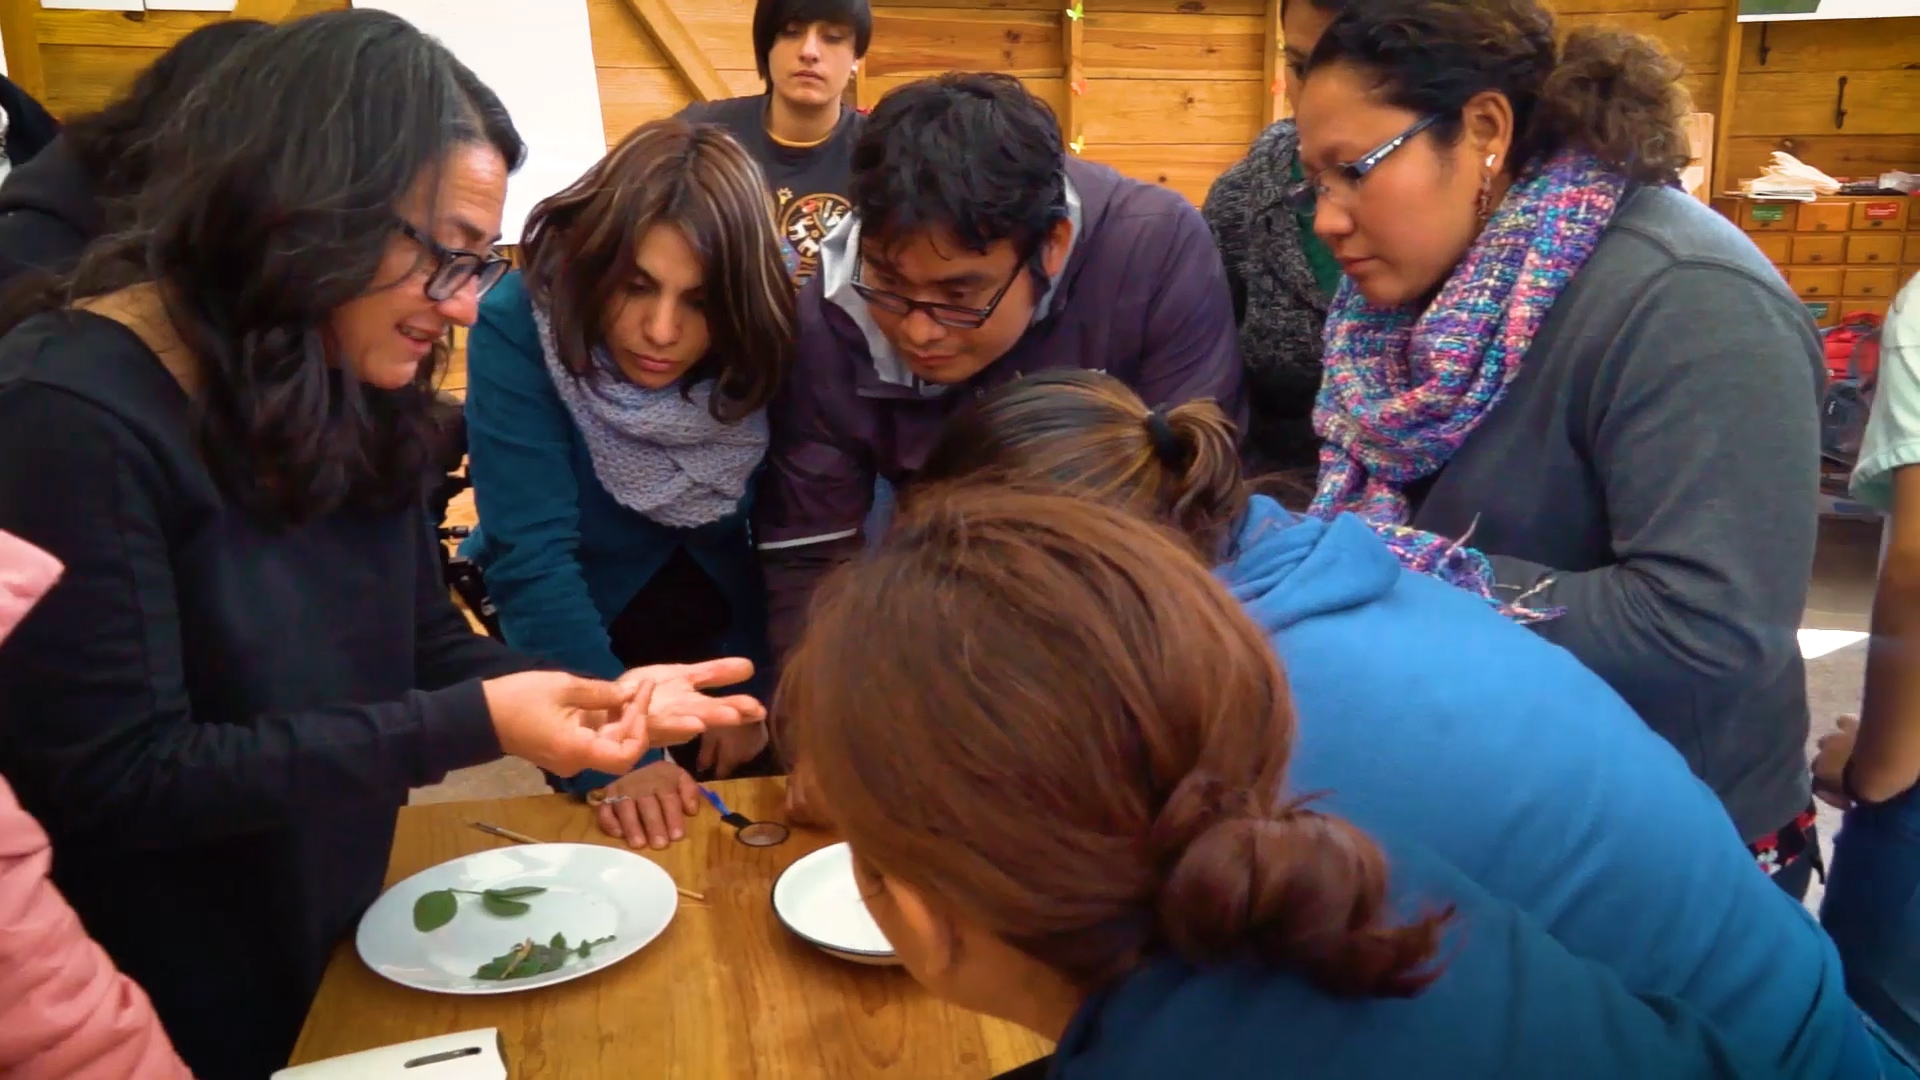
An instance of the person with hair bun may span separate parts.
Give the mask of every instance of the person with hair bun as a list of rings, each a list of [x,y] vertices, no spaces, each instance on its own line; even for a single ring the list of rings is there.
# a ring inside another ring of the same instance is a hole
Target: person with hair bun
[[[940,999],[1020,1024],[1059,1044],[1049,1075],[1057,1080],[1150,1078],[1389,1077],[1692,1078],[1778,1075],[1674,999],[1633,994],[1602,966],[1571,955],[1513,907],[1496,901],[1421,846],[1367,833],[1286,785],[1294,722],[1286,678],[1259,630],[1175,537],[1132,514],[1090,500],[974,484],[918,491],[877,549],[826,585],[782,678],[779,701],[828,814],[848,838],[861,895],[910,974]]]
[[[1247,487],[1226,416],[1204,402],[1151,410],[1127,387],[1098,373],[1050,372],[1009,384],[951,422],[923,468],[923,483],[1052,491],[1117,507],[1174,530],[1240,601],[1285,667],[1296,717],[1289,773],[1292,791],[1324,793],[1324,806],[1364,828],[1419,842],[1499,899],[1519,907],[1572,953],[1610,967],[1629,989],[1681,999],[1785,1077],[1852,1075],[1880,1052],[1845,994],[1837,951],[1802,907],[1758,874],[1713,794],[1605,683],[1570,656],[1466,592],[1401,566],[1384,541],[1353,515],[1297,517]]]
[[[1646,37],[1586,26],[1558,40],[1554,18],[1534,0],[1351,0],[1316,41],[1295,99],[1305,180],[1294,191],[1348,276],[1331,305],[1315,427],[1326,439],[1311,514],[1327,519],[1351,510],[1381,530],[1404,563],[1474,591],[1568,650],[1609,683],[1718,795],[1757,862],[1792,896],[1803,896],[1818,859],[1805,751],[1810,718],[1797,636],[1815,548],[1821,357],[1811,320],[1776,271],[1735,227],[1676,186],[1689,155],[1680,65]]]

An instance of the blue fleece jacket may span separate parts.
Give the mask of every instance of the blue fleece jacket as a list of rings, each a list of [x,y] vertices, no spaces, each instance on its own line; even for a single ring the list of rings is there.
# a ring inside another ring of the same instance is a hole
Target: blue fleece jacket
[[[1360,825],[1424,844],[1495,896],[1526,911],[1573,953],[1608,965],[1634,992],[1671,995],[1706,1015],[1728,1038],[1791,1077],[1829,1077],[1864,1049],[1862,1024],[1844,992],[1836,950],[1811,917],[1758,869],[1716,797],[1610,688],[1569,653],[1502,617],[1467,592],[1401,568],[1384,544],[1356,517],[1299,520],[1270,500],[1256,497],[1220,577],[1276,646],[1296,702],[1298,727],[1289,783],[1298,792],[1326,791],[1328,806]]]
[[[1719,1033],[1686,1004],[1661,995],[1631,993],[1605,965],[1574,956],[1513,906],[1496,900],[1442,860],[1410,842],[1375,836],[1389,855],[1391,892],[1402,914],[1454,908],[1444,947],[1445,971],[1423,993],[1409,999],[1332,997],[1293,973],[1243,962],[1202,970],[1166,956],[1152,961],[1082,1006],[1060,1041],[1050,1080],[1409,1080],[1723,1080],[1778,1077],[1762,1056]]]
[[[711,577],[727,600],[732,618],[728,632],[714,646],[714,656],[740,655],[756,661],[756,681],[733,690],[766,698],[765,585],[748,535],[748,498],[727,518],[692,530],[666,527],[618,503],[598,480],[588,451],[546,368],[528,294],[517,270],[488,292],[468,339],[468,385],[465,407],[469,444],[469,471],[481,523],[460,549],[480,567],[507,642],[520,651],[585,675],[616,679],[626,668],[613,654],[607,628],[679,546]],[[565,785],[577,791],[606,784],[611,777],[588,771]]]

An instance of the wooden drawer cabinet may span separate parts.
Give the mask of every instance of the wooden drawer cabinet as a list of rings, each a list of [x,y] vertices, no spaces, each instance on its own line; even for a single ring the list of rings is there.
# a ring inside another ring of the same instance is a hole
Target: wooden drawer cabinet
[[[1845,272],[1839,267],[1822,268],[1790,267],[1787,272],[1788,283],[1801,298],[1836,297],[1840,295]]]
[[[1817,234],[1796,234],[1791,237],[1792,243],[1791,263],[1810,265],[1839,264],[1847,261],[1847,236],[1840,234],[1831,235]]]
[[[1749,200],[1741,200],[1739,223],[1743,230],[1751,232],[1790,231],[1795,228],[1797,204],[1789,203],[1762,203]]]
[[[1910,197],[1893,198],[1874,198],[1862,199],[1854,204],[1849,227],[1853,230],[1870,230],[1898,232],[1905,228],[1910,211],[1909,204],[1916,200]]]
[[[1749,238],[1767,259],[1778,266],[1784,266],[1792,262],[1793,236],[1787,233],[1751,233]]]
[[[1849,267],[1845,269],[1841,291],[1841,295],[1850,298],[1880,298],[1891,297],[1896,290],[1898,275],[1897,267]]]
[[[1738,224],[1761,253],[1779,270],[1818,326],[1831,327],[1857,311],[1884,317],[1894,296],[1920,271],[1920,198],[1874,196],[1825,198],[1809,203],[1766,203],[1734,198],[1714,199],[1714,208]]]
[[[1890,233],[1856,232],[1845,236],[1845,262],[1852,265],[1896,265],[1901,262],[1902,235]],[[1812,239],[1827,239],[1825,236]]]
[[[1818,201],[1798,205],[1793,228],[1801,232],[1846,232],[1849,226],[1853,207],[1848,202],[1833,201]]]

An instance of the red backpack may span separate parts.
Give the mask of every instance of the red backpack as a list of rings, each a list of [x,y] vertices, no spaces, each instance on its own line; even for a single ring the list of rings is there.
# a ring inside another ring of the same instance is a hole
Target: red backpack
[[[1824,342],[1825,361],[1829,377],[1833,379],[1851,378],[1864,380],[1870,383],[1876,379],[1879,361],[1881,317],[1865,311],[1857,311],[1843,315],[1839,324],[1820,332]]]
[[[1850,471],[1857,460],[1877,384],[1877,372],[1880,355],[1881,318],[1863,311],[1844,315],[1840,325],[1821,331],[1828,377],[1822,408],[1822,457],[1830,463]]]

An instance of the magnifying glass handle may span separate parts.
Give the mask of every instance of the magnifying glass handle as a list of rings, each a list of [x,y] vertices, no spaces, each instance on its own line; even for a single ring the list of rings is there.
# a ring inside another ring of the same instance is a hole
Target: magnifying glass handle
[[[724,812],[721,817],[722,821],[738,830],[754,824],[752,820],[742,814],[735,812]]]

